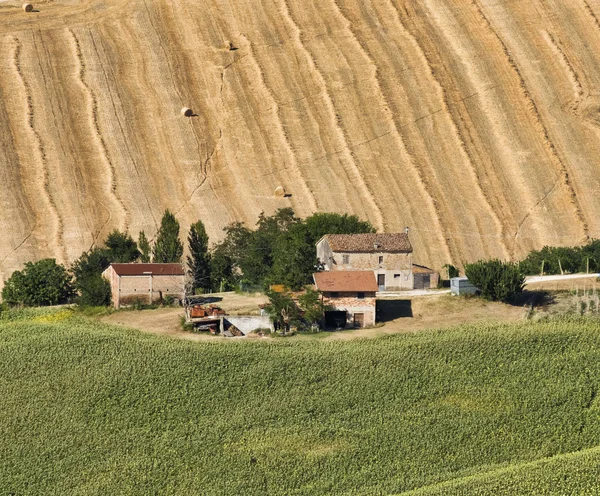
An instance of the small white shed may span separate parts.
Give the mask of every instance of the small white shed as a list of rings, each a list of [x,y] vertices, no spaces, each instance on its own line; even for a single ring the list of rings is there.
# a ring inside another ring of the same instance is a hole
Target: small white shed
[[[475,294],[479,289],[470,282],[467,277],[455,277],[450,280],[451,293],[455,295],[470,294]]]

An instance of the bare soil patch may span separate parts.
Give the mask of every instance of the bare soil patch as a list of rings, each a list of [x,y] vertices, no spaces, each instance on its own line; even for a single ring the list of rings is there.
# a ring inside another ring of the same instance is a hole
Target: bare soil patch
[[[194,333],[182,330],[182,319],[185,315],[182,307],[176,308],[161,308],[145,310],[121,310],[100,319],[106,323],[136,329],[155,334],[168,336],[197,341],[215,339],[224,339],[204,333]],[[252,295],[243,295],[232,292],[226,293],[217,293],[206,296],[223,309],[230,315],[256,315],[259,311],[258,305],[267,301],[266,296],[260,294]]]

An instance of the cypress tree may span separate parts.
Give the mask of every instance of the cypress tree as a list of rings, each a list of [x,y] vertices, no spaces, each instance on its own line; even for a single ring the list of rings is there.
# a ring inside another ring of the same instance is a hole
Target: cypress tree
[[[153,250],[153,263],[181,263],[183,252],[183,246],[179,238],[179,234],[180,226],[174,215],[167,209],[162,218],[160,228],[157,235]]]
[[[210,256],[208,252],[208,236],[201,220],[191,225],[188,237],[189,254],[187,258],[188,267],[192,282],[192,289],[200,288],[206,290],[210,288]]]
[[[138,245],[140,252],[140,261],[143,263],[149,263],[151,258],[151,249],[150,244],[146,236],[144,231],[140,231],[138,239]]]

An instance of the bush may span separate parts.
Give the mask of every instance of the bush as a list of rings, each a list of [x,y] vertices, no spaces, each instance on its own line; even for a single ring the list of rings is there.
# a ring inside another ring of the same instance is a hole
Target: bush
[[[496,259],[488,261],[479,261],[473,264],[465,264],[465,273],[470,282],[480,290],[483,298],[494,301],[502,301],[506,302],[513,301],[518,294],[522,293],[525,279],[517,263],[505,262]]]
[[[61,304],[69,302],[74,293],[71,277],[63,266],[56,263],[56,259],[44,259],[34,263],[27,262],[23,270],[14,272],[6,282],[2,292],[2,298],[8,305],[43,306]]]
[[[77,304],[87,306],[106,306],[111,304],[111,291],[110,284],[102,277],[102,273],[110,264],[110,254],[109,250],[102,248],[95,248],[87,252],[83,253],[79,259],[72,265],[72,271],[76,280],[76,288],[78,293]]]

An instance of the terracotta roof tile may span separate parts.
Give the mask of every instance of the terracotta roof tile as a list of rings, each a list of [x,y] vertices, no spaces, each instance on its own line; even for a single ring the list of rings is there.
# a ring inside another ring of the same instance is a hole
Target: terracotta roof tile
[[[430,274],[436,273],[437,272],[433,269],[429,268],[428,267],[416,264],[413,264],[412,267],[413,273],[417,273]]]
[[[407,233],[367,233],[365,234],[330,234],[325,236],[333,252],[339,252],[378,253],[383,252],[409,253],[412,252],[412,247]]]
[[[111,266],[119,276],[126,275],[184,275],[185,272],[181,264],[173,263],[113,263]]]
[[[329,292],[378,292],[378,286],[373,271],[326,271],[313,274],[317,290]]]

